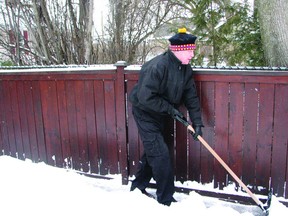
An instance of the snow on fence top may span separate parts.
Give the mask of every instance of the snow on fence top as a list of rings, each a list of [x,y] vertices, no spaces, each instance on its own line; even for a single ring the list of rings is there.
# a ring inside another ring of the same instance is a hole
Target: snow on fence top
[[[47,72],[45,71],[54,72],[61,72],[82,71],[109,70],[115,70],[116,66],[112,64],[99,64],[97,65],[53,65],[43,66],[39,65],[31,66],[1,66],[0,69],[0,73],[10,73],[31,72]]]
[[[120,61],[115,64],[106,64],[84,65],[44,65],[22,66],[0,66],[0,73],[23,72],[24,69],[26,73],[27,72],[38,72],[45,71],[49,70],[49,72],[78,71],[86,70],[84,71],[105,70],[115,70],[117,66],[125,66],[125,70],[140,70],[142,65],[127,65],[125,61]],[[272,72],[288,72],[288,67],[265,67],[243,66],[223,66],[219,67],[215,66],[192,66],[193,69],[200,72],[219,71],[238,71],[245,72],[258,71],[265,72],[263,71]]]

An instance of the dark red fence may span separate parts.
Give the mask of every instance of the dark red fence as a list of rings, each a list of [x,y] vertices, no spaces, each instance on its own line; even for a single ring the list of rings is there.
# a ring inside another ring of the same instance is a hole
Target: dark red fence
[[[142,153],[142,148],[135,123],[131,114],[131,104],[126,102],[127,95],[138,80],[139,69],[131,67],[126,68],[122,65],[108,69],[98,68],[38,69],[17,71],[13,70],[0,71],[0,154],[13,156],[22,159],[29,158],[36,162],[42,161],[54,166],[71,168],[85,172],[103,175],[110,174],[123,174],[123,183],[127,183],[128,176],[132,176],[136,172],[139,159]],[[265,193],[272,186],[276,195],[288,198],[288,189],[286,185],[288,181],[288,99],[288,72],[271,70],[239,70],[203,69],[195,68],[195,77],[202,106],[203,118],[205,126],[203,137],[239,177],[256,192]],[[190,138],[183,126],[177,123],[174,130],[174,123],[171,119],[167,119],[167,142],[170,147],[174,162],[176,179],[180,181],[194,180],[203,183],[214,182],[215,187],[222,188],[233,180],[224,169],[202,145]]]
[[[48,164],[60,167],[67,167],[86,172],[97,173],[103,175],[121,173],[127,178],[127,163],[124,84],[123,67],[118,67],[118,74],[114,68],[109,70],[76,70],[71,69],[53,72],[46,69],[17,72],[0,73],[0,118],[1,122],[0,145],[1,153],[22,159],[29,158],[36,162],[43,161]]]

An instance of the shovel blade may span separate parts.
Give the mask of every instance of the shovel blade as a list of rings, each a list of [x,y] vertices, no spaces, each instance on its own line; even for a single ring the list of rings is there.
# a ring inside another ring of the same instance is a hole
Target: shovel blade
[[[266,202],[263,206],[260,206],[261,210],[262,209],[266,216],[270,215],[269,214],[269,212],[271,204],[272,199],[273,191],[274,190],[270,189],[268,194],[268,198]]]

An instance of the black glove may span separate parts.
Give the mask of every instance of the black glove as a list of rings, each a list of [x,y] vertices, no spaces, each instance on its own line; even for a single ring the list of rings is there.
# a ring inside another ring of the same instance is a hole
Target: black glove
[[[203,125],[193,125],[193,127],[195,131],[196,132],[192,134],[193,137],[195,141],[199,141],[197,137],[198,135],[202,136],[203,132],[202,134],[202,129]]]
[[[182,120],[184,117],[184,116],[181,112],[174,108],[173,108],[169,111],[169,115],[170,114],[172,118],[176,119],[177,116],[181,118]]]

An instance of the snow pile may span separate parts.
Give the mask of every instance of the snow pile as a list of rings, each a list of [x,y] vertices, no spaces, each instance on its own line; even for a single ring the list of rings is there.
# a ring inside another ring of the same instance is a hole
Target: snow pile
[[[137,190],[130,192],[130,185],[121,185],[121,175],[114,176],[113,180],[96,179],[87,177],[62,169],[49,166],[43,163],[35,164],[28,160],[24,161],[19,160],[6,156],[0,156],[0,189],[1,193],[0,200],[0,214],[5,216],[16,215],[30,216],[79,215],[87,216],[100,214],[117,215],[158,215],[175,216],[176,214],[204,216],[213,215],[246,216],[261,215],[261,210],[256,206],[246,206],[224,202],[214,198],[203,197],[193,191],[188,195],[180,193],[176,193],[174,197],[179,201],[169,207],[158,204],[156,201],[143,195]],[[288,209],[273,197],[270,215],[288,215]],[[148,189],[151,193],[155,193],[155,189]]]

